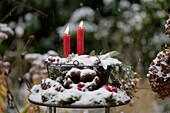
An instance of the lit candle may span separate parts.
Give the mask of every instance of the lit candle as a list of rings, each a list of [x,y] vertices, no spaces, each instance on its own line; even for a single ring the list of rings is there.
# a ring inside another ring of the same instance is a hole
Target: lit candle
[[[79,55],[83,55],[84,53],[84,29],[82,28],[83,24],[83,21],[81,21],[79,25],[79,29],[77,29],[77,54]]]
[[[69,29],[69,25],[68,25],[64,33],[66,34],[64,35],[63,36],[63,49],[64,57],[66,58],[70,53],[70,35],[68,35]]]

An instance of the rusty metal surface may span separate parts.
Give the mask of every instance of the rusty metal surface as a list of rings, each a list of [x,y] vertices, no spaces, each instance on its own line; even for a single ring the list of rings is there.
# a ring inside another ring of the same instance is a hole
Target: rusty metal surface
[[[68,105],[54,104],[50,104],[44,103],[36,102],[32,100],[28,99],[28,100],[30,103],[42,106],[52,107],[65,108],[87,108],[85,109],[90,108],[102,108],[111,107],[115,107],[128,104],[130,101],[131,100],[129,100],[124,103],[122,103],[118,105],[114,104],[102,105]]]

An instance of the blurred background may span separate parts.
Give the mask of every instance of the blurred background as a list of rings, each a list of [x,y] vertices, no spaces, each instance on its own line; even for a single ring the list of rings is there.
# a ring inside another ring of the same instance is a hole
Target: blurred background
[[[41,65],[46,57],[52,54],[56,54],[63,55],[63,39],[64,31],[67,25],[70,25],[71,45],[71,52],[77,53],[76,35],[76,31],[81,20],[84,21],[85,37],[85,54],[89,54],[93,50],[98,52],[103,51],[107,51],[107,52],[115,50],[120,52],[119,59],[123,59],[127,63],[133,66],[135,71],[139,73],[141,79],[138,87],[142,89],[137,90],[136,97],[130,105],[114,108],[113,107],[112,112],[121,113],[162,113],[170,111],[170,107],[169,99],[163,100],[159,99],[159,96],[151,91],[146,75],[150,64],[158,52],[164,49],[165,45],[170,46],[170,40],[165,34],[165,23],[168,17],[163,11],[170,12],[170,0],[23,0],[0,0],[0,23],[6,23],[14,32],[14,37],[9,37],[0,44],[0,60],[7,61],[10,63],[14,62],[14,61],[21,52],[30,35],[34,35],[35,37],[23,53],[25,57],[23,60],[20,60],[22,69],[24,76],[32,85],[41,79],[46,77],[46,74],[42,74],[45,69],[44,65]],[[12,69],[10,75],[9,85],[20,111],[31,112],[25,109],[29,109],[31,105],[27,102],[24,102],[24,98],[28,95],[27,87],[20,76],[19,65],[15,65]],[[15,108],[9,108],[5,98],[4,102],[6,106],[6,112],[12,113],[17,112]],[[84,111],[86,112],[101,112],[101,110],[94,110],[92,111]],[[34,72],[39,69],[42,72]],[[59,110],[61,113],[66,111]],[[27,55],[31,54],[32,58]],[[77,110],[78,113],[83,111]],[[75,112],[74,110],[69,112]]]

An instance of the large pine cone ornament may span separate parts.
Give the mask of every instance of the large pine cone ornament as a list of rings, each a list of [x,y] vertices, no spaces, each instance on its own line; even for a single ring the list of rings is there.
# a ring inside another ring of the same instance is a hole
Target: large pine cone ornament
[[[170,17],[166,22],[165,26],[166,34],[169,35],[169,39],[170,37]]]
[[[167,47],[167,49],[165,49],[157,54],[157,57],[154,59],[149,68],[149,73],[147,75],[148,78],[152,89],[153,91],[159,94],[162,99],[164,99],[166,97],[170,97],[170,47]]]

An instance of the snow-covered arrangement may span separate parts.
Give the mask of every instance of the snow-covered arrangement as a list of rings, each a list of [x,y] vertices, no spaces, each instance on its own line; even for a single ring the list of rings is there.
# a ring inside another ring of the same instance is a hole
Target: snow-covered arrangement
[[[51,56],[46,59],[46,63],[49,74],[49,78],[43,79],[40,84],[32,86],[31,93],[29,99],[35,102],[45,103],[52,104],[58,104],[65,105],[63,104],[76,105],[100,105],[115,104],[117,105],[125,103],[129,101],[135,91],[136,86],[138,79],[136,73],[132,71],[131,67],[115,58],[112,58],[118,53],[114,51],[103,55],[83,55],[79,56],[77,55],[71,54],[66,58],[62,58],[58,56]]]

